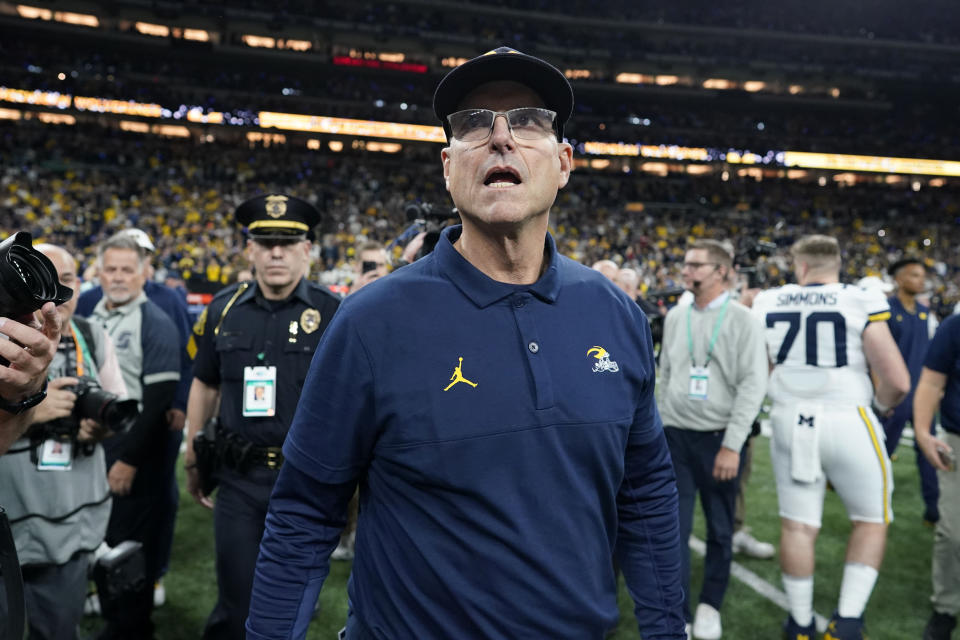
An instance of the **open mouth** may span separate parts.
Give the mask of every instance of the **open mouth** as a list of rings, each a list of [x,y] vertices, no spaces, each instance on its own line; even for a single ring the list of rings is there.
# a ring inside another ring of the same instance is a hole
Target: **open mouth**
[[[517,172],[511,168],[497,167],[488,172],[484,180],[484,185],[495,188],[505,188],[517,185],[522,182]]]

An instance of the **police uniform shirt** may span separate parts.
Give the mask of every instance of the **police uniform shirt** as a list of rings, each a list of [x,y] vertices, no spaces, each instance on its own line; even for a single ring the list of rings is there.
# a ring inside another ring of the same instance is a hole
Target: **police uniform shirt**
[[[946,430],[960,436],[960,315],[953,315],[948,318],[940,325],[929,347],[924,366],[932,370],[947,375],[946,385],[940,406],[941,425]]]
[[[547,269],[534,285],[511,285],[490,280],[452,247],[461,227],[448,227],[431,254],[348,297],[321,342],[283,452],[288,465],[322,483],[344,483],[362,478],[356,558],[349,591],[355,614],[379,637],[454,638],[531,637],[579,639],[602,636],[618,619],[611,555],[616,535],[627,552],[619,557],[631,589],[652,605],[637,614],[643,629],[663,632],[673,622],[681,628],[678,548],[673,473],[653,395],[655,373],[648,322],[635,303],[598,273],[557,254],[552,236],[546,238]],[[307,582],[305,573],[288,582],[260,563],[257,586],[283,585],[270,602],[299,602]],[[248,638],[267,637],[268,619],[251,607]],[[281,535],[273,541],[270,515],[263,545],[286,543]],[[271,549],[271,557],[298,557],[294,548]],[[286,563],[273,571],[293,573],[299,568]]]
[[[220,410],[221,427],[244,437],[256,446],[281,446],[291,423],[309,365],[320,338],[339,304],[339,299],[322,287],[303,278],[288,299],[277,301],[264,299],[255,280],[233,285],[218,293],[194,326],[195,351],[194,375],[207,385],[219,387],[221,395]],[[276,410],[273,416],[243,417],[244,368],[257,366],[276,366]]]

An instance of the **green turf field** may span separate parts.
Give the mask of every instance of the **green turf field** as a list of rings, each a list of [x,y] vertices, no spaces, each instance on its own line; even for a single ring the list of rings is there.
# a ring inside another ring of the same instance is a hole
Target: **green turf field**
[[[891,528],[886,560],[865,615],[871,640],[919,639],[929,611],[931,541],[934,533],[921,523],[922,506],[912,449],[901,445],[899,459],[894,462],[895,484],[894,507],[896,519]],[[178,518],[171,570],[166,578],[167,604],[155,612],[159,640],[185,640],[198,638],[216,596],[211,513],[195,504],[188,495],[183,494]],[[842,570],[845,542],[849,527],[837,495],[828,492],[823,529],[817,546],[818,560],[815,587],[815,610],[828,618],[836,605]],[[722,612],[725,638],[751,640],[779,638],[779,627],[786,613],[737,580],[732,578]],[[748,521],[757,537],[777,543],[778,530],[776,496],[769,460],[768,440],[761,436],[756,443],[753,475],[748,494]],[[334,639],[346,616],[346,582],[350,563],[335,562],[321,595],[322,611],[310,628],[309,639]],[[633,617],[631,601],[621,583],[619,602],[622,616],[619,627],[611,637],[617,640],[640,639]],[[776,560],[734,559],[775,586],[781,588]],[[697,594],[703,561],[693,553],[693,594]],[[704,535],[703,519],[699,513],[694,532],[702,539]],[[89,632],[100,626],[97,618],[87,618],[84,627]]]

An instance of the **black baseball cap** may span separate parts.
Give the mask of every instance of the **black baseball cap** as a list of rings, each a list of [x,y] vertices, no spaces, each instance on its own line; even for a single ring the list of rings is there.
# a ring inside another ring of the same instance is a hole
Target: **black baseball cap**
[[[887,270],[888,275],[893,276],[902,268],[909,265],[916,264],[923,266],[925,269],[925,264],[921,259],[914,257],[907,257],[896,261],[890,265]]]
[[[557,113],[556,126],[559,140],[563,138],[563,126],[572,113],[574,99],[572,87],[563,72],[545,61],[505,46],[501,46],[466,62],[451,70],[440,82],[435,91],[433,103],[435,113],[442,123],[448,140],[452,137],[446,116],[459,110],[462,99],[481,84],[498,81],[513,81],[529,87],[540,96],[547,108]]]
[[[245,201],[237,207],[235,214],[237,222],[246,227],[250,239],[298,240],[307,238],[310,232],[321,221],[321,214],[313,205],[297,197],[276,193],[272,193],[255,197]]]

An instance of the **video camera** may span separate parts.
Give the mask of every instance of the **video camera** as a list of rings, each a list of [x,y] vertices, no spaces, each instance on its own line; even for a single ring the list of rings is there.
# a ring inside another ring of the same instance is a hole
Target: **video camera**
[[[416,257],[418,259],[430,253],[434,248],[439,238],[441,232],[447,225],[447,221],[460,215],[455,207],[450,209],[423,202],[411,202],[405,208],[405,215],[408,221],[412,223],[411,227],[426,232],[422,246]]]
[[[756,241],[746,249],[735,256],[734,260],[738,273],[747,276],[747,286],[752,289],[757,288],[764,288],[768,278],[766,272],[760,271],[757,264],[761,257],[768,257],[774,255],[778,248],[775,243],[766,241]]]
[[[33,248],[31,233],[20,231],[0,243],[0,315],[16,319],[22,318],[41,308],[46,302],[51,301],[58,305],[62,304],[72,298],[73,290],[60,284],[57,272],[53,264],[45,255]]]

